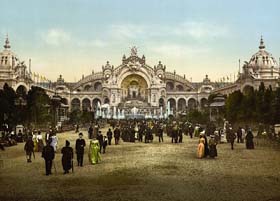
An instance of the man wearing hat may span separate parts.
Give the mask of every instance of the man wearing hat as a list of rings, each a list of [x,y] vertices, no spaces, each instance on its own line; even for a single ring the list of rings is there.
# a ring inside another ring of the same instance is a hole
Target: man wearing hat
[[[32,162],[31,160],[31,156],[33,152],[34,154],[34,143],[32,139],[32,136],[29,136],[29,137],[25,144],[24,149],[26,152],[27,161],[28,163]]]
[[[120,130],[118,126],[117,126],[114,131],[115,145],[118,145],[119,144],[120,134]]]
[[[101,153],[103,145],[103,136],[101,132],[102,131],[98,131],[98,134],[97,139],[99,142],[100,147],[100,151],[99,152]]]
[[[76,146],[75,144],[76,152],[77,156],[78,166],[81,166],[82,168],[83,164],[84,148],[86,145],[85,140],[83,138],[83,134],[81,133],[79,133],[79,137],[76,141]]]
[[[45,160],[46,175],[50,175],[51,174],[52,162],[55,156],[54,148],[50,145],[50,139],[47,143],[47,145],[43,148],[42,155],[42,156]]]

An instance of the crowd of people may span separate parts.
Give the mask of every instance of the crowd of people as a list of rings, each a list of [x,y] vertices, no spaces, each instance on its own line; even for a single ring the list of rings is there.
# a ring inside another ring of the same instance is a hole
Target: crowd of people
[[[125,120],[117,121],[113,120],[108,122],[110,126],[106,132],[102,134],[100,122],[97,121],[90,125],[88,129],[88,137],[89,141],[88,152],[89,160],[90,164],[98,164],[101,160],[101,154],[106,154],[106,147],[112,145],[112,144],[119,145],[120,141],[135,143],[136,141],[146,143],[153,143],[157,137],[159,143],[164,142],[163,134],[166,133],[170,138],[170,143],[183,143],[183,137],[188,136],[191,138],[198,137],[197,158],[205,158],[207,157],[214,158],[218,156],[217,149],[217,145],[222,142],[222,138],[224,135],[228,143],[230,143],[232,151],[234,148],[234,142],[241,143],[245,143],[247,149],[254,149],[254,144],[253,140],[254,136],[250,128],[246,128],[246,129],[239,127],[235,132],[230,124],[226,122],[223,129],[214,128],[210,129],[197,124],[194,125],[189,122],[153,120]],[[50,127],[43,138],[41,130],[25,130],[23,133],[20,129],[16,136],[8,132],[1,136],[8,141],[14,140],[16,142],[25,142],[24,149],[26,153],[26,158],[28,163],[32,163],[32,158],[36,159],[34,152],[41,152],[42,156],[45,161],[46,175],[50,175],[52,173],[52,169],[56,169],[53,161],[58,150],[61,151],[62,157],[62,166],[65,174],[68,174],[70,170],[74,171],[74,166],[73,161],[75,152],[77,159],[77,165],[81,167],[83,166],[86,141],[83,137],[83,133],[79,131],[79,126],[77,125],[75,130],[78,134],[78,137],[75,143],[74,149],[71,147],[69,139],[65,141],[65,145],[60,149],[58,149],[58,139],[55,128]]]

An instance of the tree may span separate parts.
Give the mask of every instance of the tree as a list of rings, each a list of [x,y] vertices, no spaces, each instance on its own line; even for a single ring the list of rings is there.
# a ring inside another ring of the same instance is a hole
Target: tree
[[[272,110],[271,108],[272,114],[272,124],[280,124],[280,87],[278,87],[274,93],[274,98],[272,102]]]
[[[243,97],[243,95],[240,90],[238,90],[229,95],[227,99],[226,100],[225,106],[226,110],[226,119],[230,121],[230,122],[234,122],[238,120],[238,114],[241,110],[242,103]]]
[[[237,115],[237,120],[249,123],[250,122],[254,120],[256,115],[255,110],[256,110],[255,99],[255,92],[253,88],[254,87],[250,87],[243,96],[240,107],[238,108]]]
[[[191,110],[190,110],[187,115],[187,120],[195,124],[197,123],[202,124],[207,124],[205,123],[209,122],[209,113],[205,111]]]
[[[15,104],[16,94],[14,90],[6,83],[5,82],[3,89],[4,90],[0,90],[0,120],[1,124],[6,123],[10,126],[8,127],[13,127],[16,123],[16,118],[17,112]]]
[[[32,87],[31,90],[28,91],[27,97],[27,101],[28,117],[29,121],[35,123],[36,126],[37,124],[38,123],[44,123],[49,121],[48,108],[49,110],[50,104],[50,99],[48,95],[46,93],[44,89],[37,87]]]
[[[80,110],[74,110],[70,112],[69,117],[69,122],[73,124],[79,124],[81,119],[82,113]]]
[[[270,87],[266,89],[264,95],[264,103],[263,107],[264,111],[263,116],[263,120],[265,124],[269,124],[272,123],[272,111],[273,113],[272,108],[272,103],[274,98],[273,96],[273,92],[271,86],[268,86]]]
[[[264,118],[263,114],[265,113],[265,98],[264,100],[265,92],[265,87],[263,82],[262,81],[259,87],[259,89],[256,94],[256,109],[257,117],[258,121],[262,123],[264,122]]]

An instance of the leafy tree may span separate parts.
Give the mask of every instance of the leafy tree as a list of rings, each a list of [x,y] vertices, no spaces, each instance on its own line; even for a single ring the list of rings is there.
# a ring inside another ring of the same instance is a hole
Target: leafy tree
[[[207,124],[205,123],[209,122],[209,113],[205,111],[191,110],[190,110],[187,115],[187,120],[193,123]]]
[[[238,116],[238,114],[241,110],[242,103],[243,97],[243,95],[240,90],[238,90],[229,95],[227,99],[226,100],[225,106],[226,110],[226,119],[227,119],[231,122],[235,122],[237,120]]]
[[[74,110],[70,112],[69,117],[69,122],[73,124],[77,124],[81,123],[81,119],[82,113],[80,110]]]
[[[16,123],[16,118],[17,112],[15,104],[16,96],[17,98],[15,91],[6,83],[5,82],[3,89],[4,90],[0,90],[0,120],[1,124],[6,123],[11,127],[15,125]]]
[[[241,104],[239,109],[237,112],[237,121],[249,122],[253,120],[254,119],[256,115],[255,110],[256,107],[255,102],[255,92],[252,86],[251,88],[249,88],[243,96]]]
[[[48,121],[50,119],[45,117],[48,116],[48,109],[50,106],[50,99],[49,97],[43,89],[38,87],[32,87],[31,90],[28,91],[27,97],[27,101],[28,117],[29,121],[35,123],[35,125],[38,123],[43,123]]]
[[[271,112],[272,110],[272,124],[280,124],[280,87],[278,87],[274,93],[274,98],[272,102],[272,106],[270,107],[272,107]]]
[[[93,118],[92,112],[88,111],[83,111],[81,117],[82,122],[84,123],[88,123],[92,122],[92,116]]]
[[[263,116],[263,120],[265,124],[270,124],[272,121],[272,108],[273,96],[273,92],[271,86],[268,86],[270,87],[266,89],[264,95],[264,106],[263,104],[264,111]]]
[[[259,87],[259,89],[256,94],[256,109],[257,117],[258,121],[263,123],[264,122],[264,118],[263,114],[265,113],[265,98],[264,100],[265,92],[265,87],[263,82],[262,81]]]

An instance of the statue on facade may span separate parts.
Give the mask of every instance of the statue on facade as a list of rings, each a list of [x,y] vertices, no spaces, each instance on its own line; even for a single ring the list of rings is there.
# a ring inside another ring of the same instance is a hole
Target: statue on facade
[[[137,47],[135,46],[134,45],[131,49],[131,56],[137,56]]]

